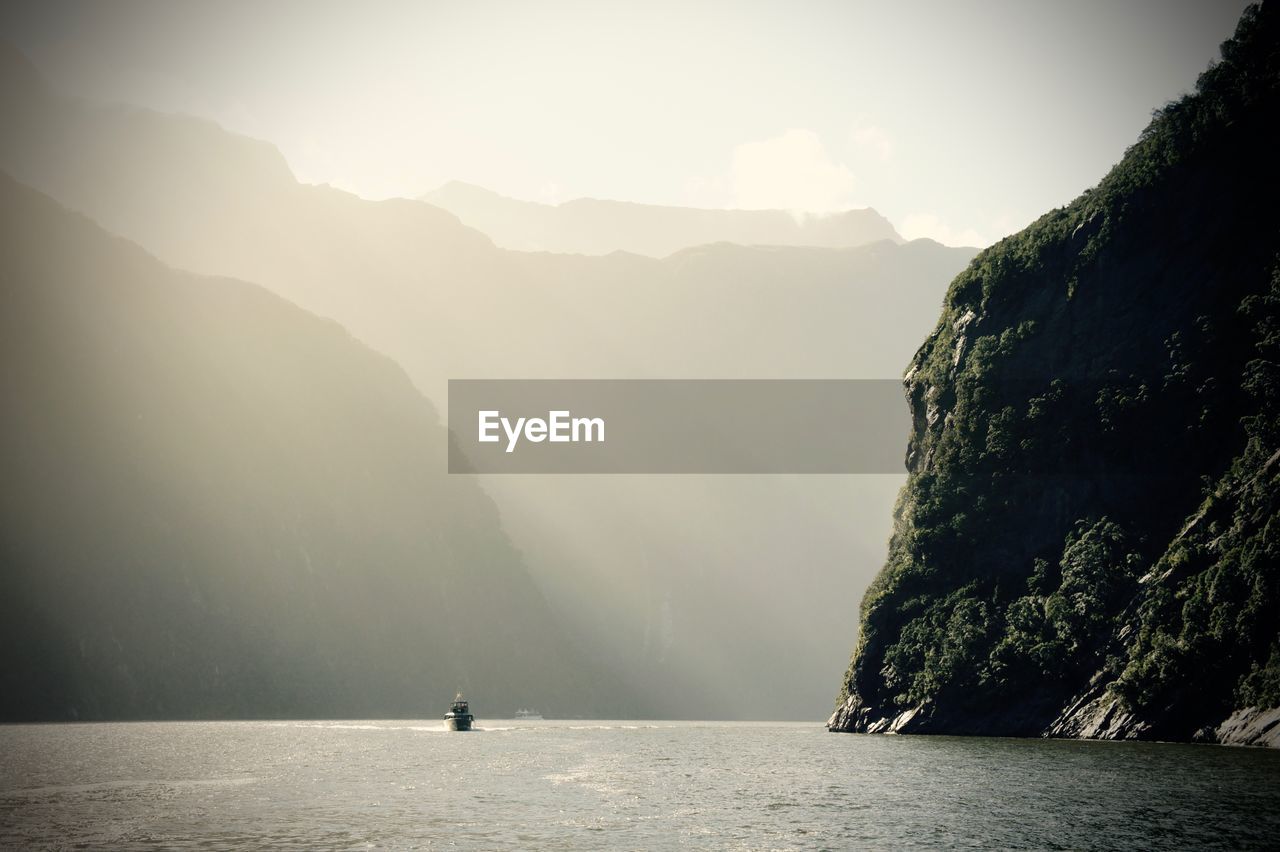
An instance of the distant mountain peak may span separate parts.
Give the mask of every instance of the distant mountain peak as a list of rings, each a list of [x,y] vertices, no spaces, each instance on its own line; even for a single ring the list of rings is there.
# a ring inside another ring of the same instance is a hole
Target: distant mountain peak
[[[773,245],[848,248],[884,240],[905,242],[888,220],[872,208],[852,209],[829,214],[797,215],[789,211],[696,208],[582,197],[554,205],[510,198],[483,187],[460,181],[450,181],[420,199],[454,213],[462,222],[489,235],[498,246],[511,249],[594,255],[605,255],[618,250],[662,258],[686,248],[720,242],[742,245]]]
[[[423,196],[425,198],[438,195],[463,194],[494,198],[504,198],[499,193],[477,184],[459,180],[450,180]]]

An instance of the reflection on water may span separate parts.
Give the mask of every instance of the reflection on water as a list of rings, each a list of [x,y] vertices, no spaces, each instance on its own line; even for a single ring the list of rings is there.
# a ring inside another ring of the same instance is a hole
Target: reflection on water
[[[0,843],[2,847],[325,848],[625,848],[796,849],[831,847],[1213,848],[1267,847],[1280,838],[1280,753],[1185,745],[834,735],[814,725],[713,723],[578,722],[481,720],[482,730],[456,734],[431,721],[151,723],[0,727]]]

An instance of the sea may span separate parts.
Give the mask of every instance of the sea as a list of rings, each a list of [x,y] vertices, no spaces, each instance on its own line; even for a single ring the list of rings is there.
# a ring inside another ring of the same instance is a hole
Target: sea
[[[831,734],[819,724],[613,721],[481,721],[473,732],[448,732],[436,721],[286,721],[51,724],[0,726],[0,847],[8,849],[271,849],[790,850],[827,849],[1239,849],[1280,847],[1280,752],[1199,745]]]

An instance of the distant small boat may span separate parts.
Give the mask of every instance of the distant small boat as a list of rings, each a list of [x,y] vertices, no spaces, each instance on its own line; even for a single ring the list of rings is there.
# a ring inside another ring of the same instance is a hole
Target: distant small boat
[[[516,711],[515,716],[516,719],[527,720],[542,720],[544,717],[537,711],[533,709],[529,709],[521,708]]]
[[[459,692],[452,703],[450,711],[445,714],[444,723],[447,729],[453,731],[471,731],[474,718],[470,712],[468,703]]]

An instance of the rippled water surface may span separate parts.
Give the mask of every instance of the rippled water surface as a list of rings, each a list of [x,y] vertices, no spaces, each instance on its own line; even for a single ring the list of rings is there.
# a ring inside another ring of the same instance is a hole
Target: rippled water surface
[[[1275,847],[1280,841],[1280,754],[1267,751],[1180,745],[834,735],[813,724],[482,722],[483,730],[451,734],[433,722],[360,722],[136,723],[0,727],[0,846],[7,848],[458,848],[596,849],[611,848],[771,849],[936,847],[1137,848]]]

